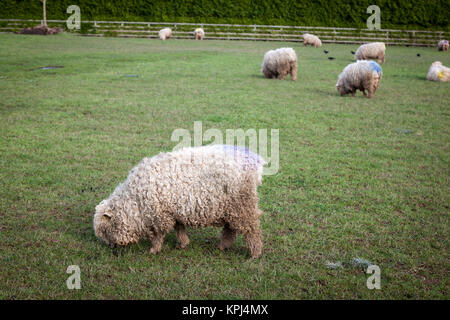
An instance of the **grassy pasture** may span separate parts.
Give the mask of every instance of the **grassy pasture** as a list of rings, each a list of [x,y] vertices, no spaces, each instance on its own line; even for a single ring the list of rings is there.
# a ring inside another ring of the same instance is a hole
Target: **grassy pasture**
[[[288,43],[224,41],[158,40],[80,37],[65,35],[43,37],[1,34],[0,44],[0,299],[7,299],[184,299],[412,299],[449,299],[449,154],[450,88],[448,83],[432,83],[425,79],[430,64],[437,59],[450,66],[450,55],[431,48],[388,47],[381,86],[371,101],[358,92],[356,97],[340,97],[335,88],[337,76],[352,59],[353,45],[326,45],[319,49]],[[120,249],[116,254],[94,236],[92,225],[94,206],[111,193],[132,167],[144,157],[171,150],[176,144],[169,139],[174,129],[183,128],[193,131],[193,121],[202,121],[204,129],[280,129],[280,168],[276,175],[266,176],[259,190],[264,238],[263,255],[257,260],[251,261],[242,236],[226,253],[217,249],[220,231],[214,228],[188,229],[191,243],[186,250],[175,250],[176,239],[173,233],[167,237],[161,255],[149,255],[150,242],[146,241]],[[291,45],[300,57],[297,82],[264,79],[259,70],[266,50]],[[355,258],[367,259],[381,268],[381,290],[368,290],[364,270],[349,263]],[[67,290],[68,265],[78,265],[81,270],[81,290]],[[342,268],[328,268],[326,262],[343,263]],[[322,49],[327,49],[336,60],[328,60]],[[65,66],[57,69],[39,70],[41,66]]]

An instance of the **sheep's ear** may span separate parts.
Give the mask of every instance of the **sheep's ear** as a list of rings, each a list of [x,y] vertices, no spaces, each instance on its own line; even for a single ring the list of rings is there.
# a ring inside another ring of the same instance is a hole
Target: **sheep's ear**
[[[106,200],[104,200],[98,204],[95,208],[96,211],[103,210],[101,209],[105,208],[107,203]]]

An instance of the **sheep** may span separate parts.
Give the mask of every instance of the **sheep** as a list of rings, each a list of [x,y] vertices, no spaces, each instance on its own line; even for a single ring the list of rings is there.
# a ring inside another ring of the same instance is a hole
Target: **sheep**
[[[163,40],[169,39],[172,38],[172,32],[171,28],[164,28],[160,30],[158,34],[160,39]]]
[[[316,47],[314,48],[318,48],[322,46],[322,42],[321,41],[317,36],[310,34],[307,33],[302,35],[303,41],[304,46],[310,45]]]
[[[262,249],[262,239],[259,218],[262,213],[258,208],[257,186],[261,184],[263,167],[266,163],[261,156],[245,148],[226,145],[209,145],[200,147],[189,147],[143,159],[139,164],[130,171],[127,179],[116,188],[111,195],[96,206],[93,224],[96,236],[113,248],[137,242],[143,238],[149,238],[153,244],[150,253],[155,254],[161,251],[165,235],[175,228],[180,244],[176,247],[184,248],[190,243],[186,232],[186,227],[201,227],[212,226],[223,227],[219,250],[229,249],[238,233],[244,235],[252,258],[260,257]]]
[[[377,59],[379,63],[381,61],[383,64],[385,61],[385,54],[386,48],[384,43],[382,42],[374,42],[372,43],[364,44],[360,46],[357,50],[355,54],[355,60],[364,60]]]
[[[203,40],[204,36],[205,36],[205,32],[204,32],[203,28],[196,28],[194,31],[195,40]]]
[[[284,80],[287,74],[291,74],[291,78],[294,82],[296,80],[297,70],[297,56],[295,52],[292,48],[280,48],[275,50],[271,50],[265,53],[263,60],[262,67],[261,71],[266,78],[277,78],[281,80]]]
[[[351,93],[354,97],[357,89],[361,90],[366,97],[365,89],[369,93],[368,97],[372,98],[379,86],[382,78],[382,69],[376,62],[361,60],[346,66],[343,71],[339,76],[336,86],[338,91],[342,96]]]
[[[450,68],[446,67],[439,61],[435,61],[431,65],[427,75],[427,80],[434,81],[446,82],[450,82]]]
[[[449,44],[448,40],[442,40],[438,42],[438,50],[441,51],[448,51],[449,45]]]

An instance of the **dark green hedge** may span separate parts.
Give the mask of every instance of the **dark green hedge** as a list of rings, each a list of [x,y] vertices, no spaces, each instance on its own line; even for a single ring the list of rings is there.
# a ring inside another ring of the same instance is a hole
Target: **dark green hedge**
[[[369,5],[375,4],[381,7],[381,25],[383,29],[389,28],[412,29],[438,29],[449,30],[448,15],[450,11],[450,0],[305,0],[301,1],[287,0],[140,0],[47,0],[47,19],[65,19],[69,16],[66,12],[66,8],[72,4],[78,5],[81,9],[82,20],[161,21],[173,22],[266,24],[314,26],[328,26],[365,28],[368,15],[365,11]],[[0,18],[15,18],[42,19],[42,3],[38,0],[0,0]]]

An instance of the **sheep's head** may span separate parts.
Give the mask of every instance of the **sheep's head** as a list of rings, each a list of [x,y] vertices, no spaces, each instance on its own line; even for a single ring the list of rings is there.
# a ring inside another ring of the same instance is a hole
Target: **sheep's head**
[[[336,85],[336,87],[341,96],[345,95],[351,92],[351,90],[346,87],[342,82],[343,81],[338,81]]]
[[[97,237],[105,241],[109,246],[114,248],[119,245],[126,245],[130,243],[138,241],[135,230],[133,230],[133,224],[129,222],[125,215],[121,214],[122,208],[118,207],[116,202],[109,200],[104,200],[95,208],[94,223],[94,230]]]

